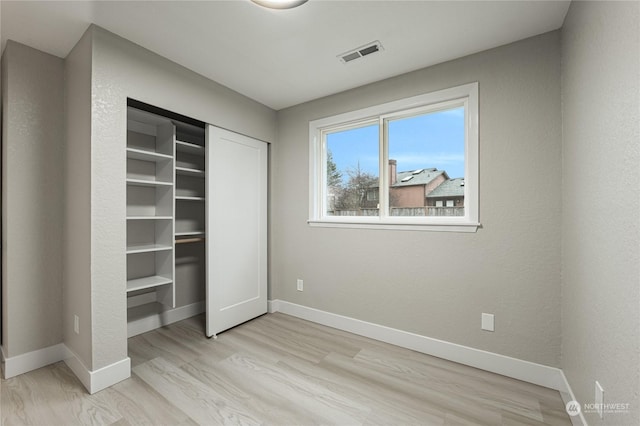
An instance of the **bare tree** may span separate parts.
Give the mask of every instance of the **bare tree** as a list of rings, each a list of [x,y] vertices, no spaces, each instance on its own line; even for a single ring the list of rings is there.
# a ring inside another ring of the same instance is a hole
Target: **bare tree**
[[[342,187],[342,173],[338,169],[333,157],[331,150],[327,150],[327,186],[334,188]]]
[[[362,207],[366,194],[367,190],[378,185],[378,178],[375,176],[362,170],[358,161],[357,166],[347,168],[346,172],[349,178],[344,186],[337,195],[336,204],[336,208],[344,210],[356,210]]]

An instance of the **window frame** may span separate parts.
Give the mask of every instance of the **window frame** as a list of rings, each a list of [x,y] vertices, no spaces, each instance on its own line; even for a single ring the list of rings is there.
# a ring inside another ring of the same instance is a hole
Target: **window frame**
[[[463,85],[411,97],[312,121],[309,124],[309,225],[327,227],[417,230],[464,232],[475,232],[479,226],[479,179],[478,82]],[[391,120],[465,106],[465,216],[438,217],[434,216],[390,216],[388,202],[388,184],[389,180],[387,123]],[[380,207],[378,216],[326,216],[326,151],[325,134],[366,126],[378,123],[379,129],[379,178],[380,186],[378,200]]]

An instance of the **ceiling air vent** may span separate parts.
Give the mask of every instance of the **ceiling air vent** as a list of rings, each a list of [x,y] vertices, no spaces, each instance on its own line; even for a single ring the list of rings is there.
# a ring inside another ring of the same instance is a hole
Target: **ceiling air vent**
[[[350,51],[344,53],[337,56],[341,62],[346,63],[380,51],[384,50],[380,42],[379,41],[375,41]]]

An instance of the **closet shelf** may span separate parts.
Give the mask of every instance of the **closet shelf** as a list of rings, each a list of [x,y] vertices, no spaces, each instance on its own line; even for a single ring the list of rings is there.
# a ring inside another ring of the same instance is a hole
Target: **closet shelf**
[[[153,151],[149,151],[135,148],[127,148],[127,157],[133,159],[147,161],[159,162],[162,161],[173,160],[173,157],[171,155],[158,153]]]
[[[195,196],[175,196],[176,201],[177,200],[186,201],[205,201],[205,197]]]
[[[156,181],[152,180],[136,179],[127,178],[127,181],[126,179],[128,185],[141,186],[149,187],[168,186],[173,186],[173,182]]]
[[[162,251],[171,250],[172,246],[168,245],[156,244],[134,244],[127,246],[126,254],[131,254],[144,253]]]
[[[171,216],[127,216],[127,220],[171,220],[174,218]]]
[[[155,275],[151,276],[128,280],[127,281],[127,292],[131,292],[133,291],[156,287],[164,285],[170,284],[174,281],[172,279],[165,277]]]
[[[179,238],[175,240],[176,245],[177,244],[192,243],[201,242],[205,240],[205,238],[203,237],[197,237],[193,238]]]
[[[199,177],[205,178],[205,172],[206,171],[197,169],[181,167],[176,167],[175,170],[176,170],[176,174],[188,176]]]
[[[205,147],[193,143],[182,141],[176,140],[176,150],[180,152],[202,155],[204,156],[205,152]]]
[[[186,232],[177,232],[175,233],[175,237],[204,237],[206,232],[202,231],[188,231]]]

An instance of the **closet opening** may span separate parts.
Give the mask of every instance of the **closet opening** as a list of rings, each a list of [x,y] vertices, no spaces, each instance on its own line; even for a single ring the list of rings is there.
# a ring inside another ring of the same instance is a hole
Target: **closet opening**
[[[128,337],[132,337],[178,321],[205,313],[206,259],[205,221],[206,205],[205,123],[195,119],[132,99],[127,99],[127,132],[126,139],[127,165],[126,169],[127,201],[126,234],[127,280],[126,291],[127,303]],[[205,330],[204,315],[201,323],[203,335]]]

